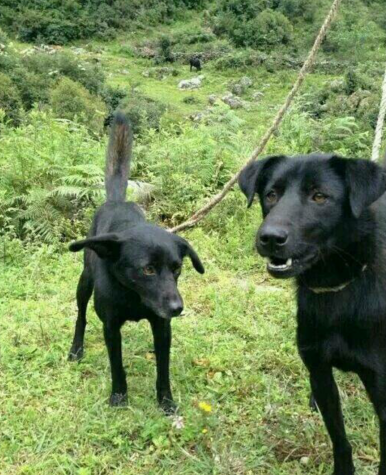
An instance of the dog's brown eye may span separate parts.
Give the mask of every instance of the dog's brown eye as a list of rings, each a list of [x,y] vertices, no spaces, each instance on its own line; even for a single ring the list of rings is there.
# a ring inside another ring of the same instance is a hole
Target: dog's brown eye
[[[267,193],[266,198],[268,202],[268,203],[272,204],[276,203],[278,198],[277,193],[273,190],[271,190],[271,191]]]
[[[149,276],[154,276],[156,273],[156,271],[154,267],[152,266],[147,266],[143,268],[143,274]]]
[[[326,202],[327,198],[323,193],[317,192],[313,194],[312,199],[315,202],[319,204],[322,204]]]

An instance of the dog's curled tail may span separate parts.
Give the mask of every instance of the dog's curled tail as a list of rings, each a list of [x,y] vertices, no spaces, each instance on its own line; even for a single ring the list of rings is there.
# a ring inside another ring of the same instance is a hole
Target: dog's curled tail
[[[126,198],[127,182],[129,174],[133,137],[132,130],[128,120],[122,112],[117,112],[114,116],[111,128],[106,159],[105,182],[107,201],[113,201],[124,202]]]

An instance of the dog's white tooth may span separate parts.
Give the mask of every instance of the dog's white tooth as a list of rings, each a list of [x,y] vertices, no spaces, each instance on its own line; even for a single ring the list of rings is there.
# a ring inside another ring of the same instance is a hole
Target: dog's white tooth
[[[288,267],[291,266],[293,261],[292,262],[292,258],[289,258],[286,263],[287,268]]]

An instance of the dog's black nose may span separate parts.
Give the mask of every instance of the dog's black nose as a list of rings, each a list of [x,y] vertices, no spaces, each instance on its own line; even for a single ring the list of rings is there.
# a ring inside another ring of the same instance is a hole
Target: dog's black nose
[[[260,230],[258,237],[259,244],[263,247],[271,250],[275,250],[279,248],[284,246],[288,241],[289,233],[285,228],[277,226],[266,226]]]
[[[182,313],[183,309],[183,305],[181,301],[180,300],[176,300],[169,303],[169,313],[171,317],[175,317],[180,315]]]

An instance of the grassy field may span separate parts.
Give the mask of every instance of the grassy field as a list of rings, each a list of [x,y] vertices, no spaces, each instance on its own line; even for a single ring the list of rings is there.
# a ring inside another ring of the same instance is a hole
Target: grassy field
[[[203,259],[207,272],[203,277],[196,274],[187,262],[180,285],[185,301],[184,316],[173,321],[172,384],[179,412],[177,417],[167,418],[157,409],[155,397],[155,368],[150,331],[146,322],[124,326],[124,359],[129,385],[129,408],[112,410],[107,403],[110,387],[109,367],[99,320],[90,307],[85,358],[78,364],[66,362],[76,316],[75,290],[81,267],[81,257],[43,245],[32,252],[11,243],[0,264],[0,474],[5,475],[28,474],[105,475],[115,473],[125,475],[270,475],[331,474],[331,448],[320,416],[308,409],[309,383],[295,346],[295,313],[294,290],[290,282],[275,281],[267,276],[262,260],[255,255],[252,245],[260,217],[257,206],[247,212],[241,192],[235,190],[225,202],[217,208],[202,227],[185,234]],[[204,87],[194,92],[180,92],[177,88],[178,81],[193,76],[184,65],[177,76],[160,81],[141,75],[152,63],[124,53],[134,37],[103,45],[103,53],[86,53],[85,57],[98,55],[111,83],[127,87],[136,86],[147,95],[163,101],[169,108],[165,121],[185,120],[188,115],[206,106],[208,94],[225,93],[229,81],[247,73],[264,94],[262,101],[237,114],[244,122],[245,156],[253,148],[288,91],[296,73],[287,71],[269,75],[264,69],[222,73],[209,65],[204,68]],[[358,380],[354,376],[338,374],[349,437],[353,444],[358,475],[375,475],[378,456],[378,428],[373,411]],[[313,74],[304,89],[332,80],[330,76]],[[287,152],[297,152],[298,141],[284,143]],[[197,104],[185,104],[182,99],[187,95],[195,95]],[[274,139],[268,150],[276,151]]]
[[[292,285],[268,279],[260,263],[252,264],[255,259],[250,248],[226,245],[222,262],[216,262],[212,253],[223,246],[221,237],[196,230],[188,234],[206,264],[207,272],[202,278],[186,265],[181,285],[186,307],[185,316],[173,322],[172,382],[179,409],[179,418],[165,418],[157,408],[154,389],[155,372],[150,331],[146,322],[125,325],[124,330],[124,360],[129,382],[129,408],[112,410],[107,403],[110,387],[108,362],[99,320],[93,311],[89,312],[85,358],[80,364],[70,364],[66,359],[72,336],[76,313],[74,292],[81,265],[81,257],[67,254],[59,255],[44,247],[31,259],[21,254],[17,267],[2,265],[0,312],[1,383],[0,392],[0,473],[5,474],[153,474],[330,474],[330,446],[319,415],[310,413],[307,403],[309,390],[306,373],[299,360],[295,346],[295,310]],[[372,410],[358,381],[352,377],[339,375],[339,379],[350,438],[353,442],[359,474],[374,474],[377,457],[377,425]],[[242,239],[251,242],[254,228],[241,220],[241,226],[232,235],[233,245]],[[210,406],[209,413],[199,407],[202,401]],[[240,271],[243,262],[248,272]],[[254,213],[244,219],[253,221]]]

